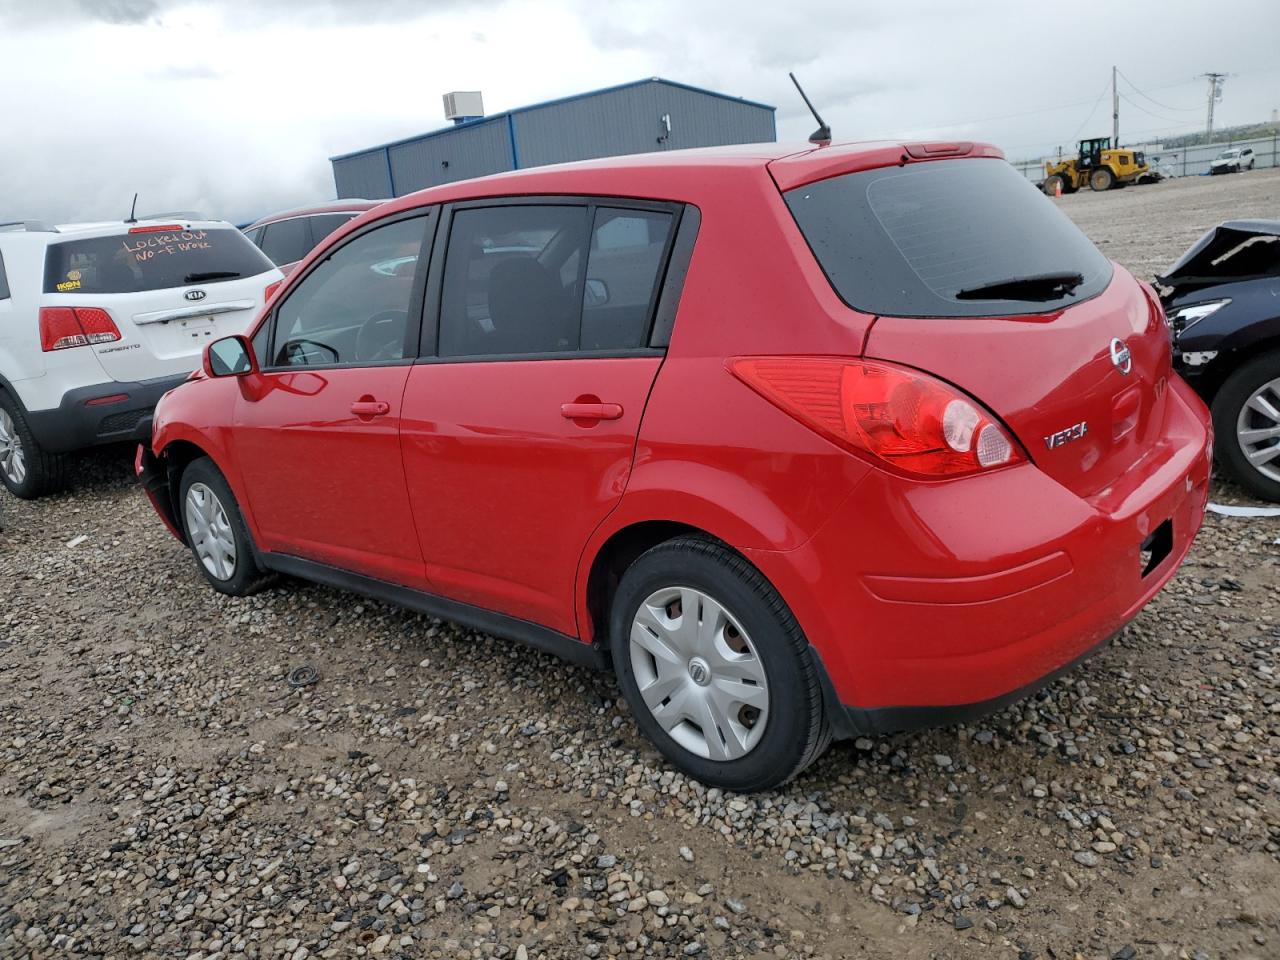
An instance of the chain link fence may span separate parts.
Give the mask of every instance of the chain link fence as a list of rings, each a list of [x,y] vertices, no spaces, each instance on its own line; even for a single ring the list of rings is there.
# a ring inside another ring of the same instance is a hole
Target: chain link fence
[[[1227,148],[1253,149],[1254,170],[1280,166],[1278,151],[1280,135],[1273,135],[1269,137],[1243,140],[1227,140],[1213,143],[1182,147],[1172,147],[1159,150],[1145,149],[1146,159],[1152,168],[1168,176],[1196,176],[1209,172],[1210,162]],[[1039,183],[1044,179],[1044,160],[1014,161],[1013,166],[1034,182]]]

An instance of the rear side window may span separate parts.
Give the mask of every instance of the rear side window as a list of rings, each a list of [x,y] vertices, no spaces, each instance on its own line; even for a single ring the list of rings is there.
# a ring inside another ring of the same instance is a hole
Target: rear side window
[[[298,217],[267,224],[260,244],[262,251],[277,265],[293,263],[302,259],[309,252],[313,245],[307,217]]]
[[[348,213],[329,214],[317,215],[310,218],[311,223],[312,245],[318,244],[330,234],[353,218],[356,214]]]
[[[9,299],[11,295],[9,287],[2,253],[0,253],[0,300]]]
[[[670,213],[619,209],[602,207],[596,209],[584,291],[581,333],[581,349],[592,350],[637,348],[646,345],[649,325],[674,218]]]
[[[273,266],[243,233],[232,228],[216,229],[199,228],[185,231],[152,231],[72,240],[49,245],[46,253],[44,292],[49,293],[133,293],[184,286],[194,283],[205,284],[257,275],[271,270]]]
[[[579,348],[579,328],[583,297],[583,263],[590,231],[588,206],[514,205],[459,210],[453,217],[444,269],[438,352],[441,357],[512,355],[573,351]]]
[[[786,194],[786,203],[835,291],[847,305],[867,313],[919,317],[1005,316],[1054,311],[1102,292],[1110,281],[1112,265],[1067,217],[1009,164],[993,159],[963,159],[928,162],[852,173],[794,189]],[[1079,274],[1082,281],[1069,292],[1010,283],[1030,278]]]

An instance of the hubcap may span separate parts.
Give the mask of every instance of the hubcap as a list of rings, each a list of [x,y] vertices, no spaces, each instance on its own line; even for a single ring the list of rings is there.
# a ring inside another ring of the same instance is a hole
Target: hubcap
[[[236,563],[236,550],[234,537],[226,511],[215,493],[205,484],[198,482],[192,484],[188,491],[185,502],[185,516],[188,535],[195,553],[206,570],[218,580],[227,580],[233,575]]]
[[[759,743],[767,723],[770,701],[765,668],[751,640],[734,617],[718,601],[702,591],[688,587],[669,587],[656,591],[640,604],[633,621],[630,637],[630,660],[642,700],[663,729],[683,748],[703,758],[725,762],[745,756]]]
[[[13,419],[7,410],[0,408],[0,469],[12,484],[21,484],[25,478],[27,470],[25,460],[25,454]]]
[[[1261,385],[1253,392],[1241,409],[1237,421],[1237,438],[1240,449],[1251,464],[1259,473],[1274,481],[1280,482],[1280,377]]]

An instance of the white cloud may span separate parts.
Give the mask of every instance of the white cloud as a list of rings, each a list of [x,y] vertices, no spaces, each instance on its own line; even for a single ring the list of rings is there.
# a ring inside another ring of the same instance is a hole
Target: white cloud
[[[1111,8],[1102,29],[1094,17],[1045,18],[1030,5],[1012,0],[968,4],[928,0],[873,7],[826,0],[767,6],[722,0],[555,0],[476,3],[472,0],[298,0],[268,4],[239,0],[0,0],[0,86],[6,101],[0,157],[0,213],[63,220],[121,216],[136,189],[142,209],[198,208],[236,220],[333,195],[328,156],[442,126],[440,94],[452,89],[481,89],[490,112],[655,74],[778,105],[779,137],[802,140],[814,126],[785,74],[794,67],[839,139],[965,137],[993,140],[1013,156],[1031,156],[1081,135],[1110,132],[1109,97],[1087,118],[1115,63],[1163,107],[1132,92],[1122,108],[1122,136],[1129,140],[1161,128],[1195,129],[1203,120],[1204,88],[1194,75],[1209,70],[1231,71],[1218,124],[1263,120],[1280,104],[1280,78],[1272,48],[1280,23],[1280,9],[1270,0],[1236,0],[1221,15],[1207,16],[1199,0]]]

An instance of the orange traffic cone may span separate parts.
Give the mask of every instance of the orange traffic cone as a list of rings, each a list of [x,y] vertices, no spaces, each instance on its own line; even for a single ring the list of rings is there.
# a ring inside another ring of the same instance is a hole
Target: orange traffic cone
[[[1055,192],[1054,194],[1055,198],[1061,198],[1063,194],[1062,183],[1060,179],[1055,182]]]

